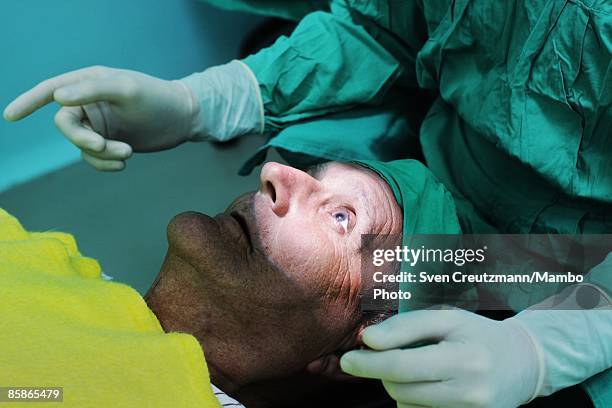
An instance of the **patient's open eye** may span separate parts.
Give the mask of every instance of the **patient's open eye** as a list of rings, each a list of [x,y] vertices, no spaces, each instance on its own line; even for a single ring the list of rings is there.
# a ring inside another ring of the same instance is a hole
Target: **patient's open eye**
[[[348,228],[350,219],[350,215],[348,211],[344,210],[339,210],[332,213],[332,215],[336,223],[340,225],[343,229],[344,233],[348,232]]]

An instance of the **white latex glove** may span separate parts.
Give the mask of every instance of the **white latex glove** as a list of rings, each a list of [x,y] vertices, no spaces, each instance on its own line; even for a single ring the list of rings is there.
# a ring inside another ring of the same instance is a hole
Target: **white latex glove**
[[[601,287],[588,283],[569,287],[560,293],[516,315],[515,319],[529,332],[540,353],[544,369],[537,396],[547,396],[561,389],[583,382],[594,375],[612,367],[612,300],[608,292]],[[589,273],[595,275],[600,272],[607,273],[607,280],[609,284],[612,258],[609,254],[605,261]]]
[[[55,122],[60,131],[81,150],[84,159],[99,170],[121,170],[133,150],[142,152],[168,149],[188,140],[197,115],[190,92],[180,82],[166,81],[133,71],[101,67],[90,67],[70,72],[44,81],[14,100],[4,111],[4,118],[13,121],[21,119],[48,103],[55,100],[62,106],[55,116]]]
[[[199,79],[198,95],[189,87],[189,82],[164,80],[133,71],[103,67],[89,67],[64,74],[44,81],[14,100],[4,111],[4,117],[11,121],[19,120],[52,101],[58,102],[62,107],[55,116],[55,122],[60,131],[81,150],[83,159],[99,170],[114,171],[123,169],[132,152],[148,152],[169,149],[189,140],[202,140],[209,139],[224,140],[230,138],[226,134],[216,137],[219,132],[259,131],[263,124],[257,83],[249,69],[238,60],[222,66],[210,68],[203,72],[189,77]],[[235,122],[253,124],[243,126],[236,131]],[[245,115],[244,106],[254,112],[251,116]],[[207,97],[212,103],[204,103]]]
[[[441,407],[516,407],[527,402],[534,397],[541,374],[540,360],[530,336],[511,318],[500,322],[458,309],[445,310],[424,310],[398,314],[379,324],[368,327],[363,334],[363,342],[374,350],[357,350],[346,353],[340,361],[341,367],[345,372],[360,377],[381,379],[389,395],[398,402],[398,407],[430,406]],[[433,343],[412,348],[401,348],[420,342]]]
[[[226,64],[209,68],[203,72],[195,73],[179,81],[191,90],[200,106],[200,119],[195,129],[196,139],[203,140],[226,141],[235,137],[248,134],[261,134],[264,129],[264,110],[258,82],[255,76],[249,67],[238,59]]]

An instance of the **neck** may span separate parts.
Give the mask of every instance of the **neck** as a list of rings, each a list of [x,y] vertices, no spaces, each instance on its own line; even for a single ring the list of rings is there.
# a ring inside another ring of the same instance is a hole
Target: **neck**
[[[241,388],[240,384],[232,378],[229,374],[225,372],[218,366],[212,362],[205,359],[211,381],[213,383],[222,390],[227,393],[231,393],[236,391]],[[163,330],[168,333],[173,332],[180,332],[190,334],[196,338],[201,345],[202,343],[201,339],[190,329],[185,326],[177,323],[178,318],[171,321],[166,320],[163,313],[160,313],[153,308],[149,303],[149,308],[157,318]],[[223,345],[216,345],[219,349],[224,349]]]
[[[210,377],[213,384],[226,393],[230,394],[235,392],[239,390],[240,386],[227,375],[223,373],[221,369],[211,362],[207,362],[207,365]]]

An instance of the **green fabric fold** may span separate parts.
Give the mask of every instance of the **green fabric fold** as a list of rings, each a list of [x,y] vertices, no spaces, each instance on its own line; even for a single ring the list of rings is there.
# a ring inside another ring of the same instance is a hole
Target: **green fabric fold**
[[[412,240],[415,235],[432,234],[443,235],[462,234],[454,202],[451,194],[435,177],[428,168],[416,160],[407,159],[389,162],[371,161],[352,161],[355,163],[365,167],[377,173],[390,187],[398,204],[403,210],[402,246],[412,247],[420,246],[421,240],[418,244]],[[414,300],[400,301],[399,312],[409,311],[418,301],[418,296],[414,296]],[[399,289],[415,294],[417,288],[407,283],[401,283]],[[402,263],[400,271],[407,272],[412,271],[408,263]],[[436,296],[429,292],[426,297]]]

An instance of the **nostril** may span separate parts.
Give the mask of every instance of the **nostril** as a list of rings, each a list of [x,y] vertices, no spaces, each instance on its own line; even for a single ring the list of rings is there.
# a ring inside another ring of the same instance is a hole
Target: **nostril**
[[[271,182],[267,181],[266,184],[266,188],[269,193],[273,203],[277,202],[276,201],[276,192],[274,186]]]

